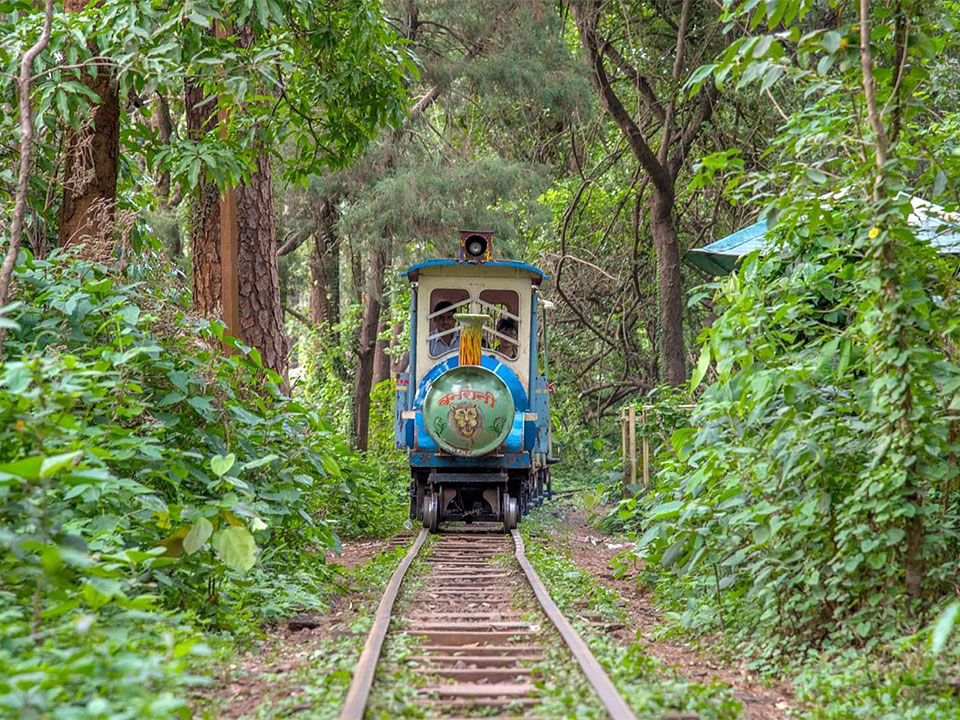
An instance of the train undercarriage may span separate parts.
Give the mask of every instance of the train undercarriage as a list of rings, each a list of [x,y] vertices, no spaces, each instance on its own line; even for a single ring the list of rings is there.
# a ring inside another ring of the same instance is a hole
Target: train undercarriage
[[[488,470],[448,472],[414,470],[410,490],[410,519],[418,522],[435,533],[440,522],[503,522],[506,532],[516,527],[524,515],[550,497],[552,489],[548,467],[532,470],[492,472]]]

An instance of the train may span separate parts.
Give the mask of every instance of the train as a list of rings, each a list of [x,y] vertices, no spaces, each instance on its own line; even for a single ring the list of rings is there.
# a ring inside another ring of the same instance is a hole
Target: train
[[[551,466],[559,461],[552,454],[547,316],[552,304],[540,296],[541,288],[550,278],[540,269],[520,261],[493,259],[493,233],[485,231],[459,231],[459,259],[433,259],[413,265],[403,272],[411,288],[408,369],[396,377],[395,434],[396,447],[407,450],[410,470],[410,518],[436,533],[440,522],[502,522],[505,531],[515,529],[525,514],[552,496]]]

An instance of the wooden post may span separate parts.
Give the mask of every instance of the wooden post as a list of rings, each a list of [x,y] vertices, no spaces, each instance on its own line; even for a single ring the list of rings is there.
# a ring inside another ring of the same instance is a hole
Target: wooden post
[[[226,187],[219,204],[220,216],[221,295],[221,311],[227,334],[242,340],[239,318],[238,273],[238,232],[236,187],[232,186]],[[227,139],[227,123],[229,116],[225,107],[220,107],[218,119],[222,139]],[[225,39],[228,35],[227,29],[219,21],[216,25],[216,34],[219,39]]]
[[[635,403],[631,403],[629,410],[629,445],[630,457],[631,479],[631,485],[635,486],[637,478],[636,432],[636,408]]]
[[[649,487],[649,441],[647,433],[647,407],[643,406],[641,413],[641,423],[644,430],[644,434],[642,438],[642,472],[644,489]]]
[[[621,423],[622,476],[625,484],[628,476],[628,452],[627,429],[627,410],[624,406],[621,410],[620,422]]]

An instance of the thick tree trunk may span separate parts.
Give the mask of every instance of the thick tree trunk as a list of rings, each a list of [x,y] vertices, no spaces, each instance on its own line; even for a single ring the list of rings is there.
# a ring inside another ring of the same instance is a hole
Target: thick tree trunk
[[[336,212],[333,201],[328,198],[323,201],[318,225],[310,255],[310,307],[311,321],[318,327],[324,328],[324,332],[330,333],[333,326],[339,322],[340,289],[339,276],[340,254],[340,244],[335,227],[336,219]]]
[[[377,331],[380,319],[386,261],[385,252],[382,248],[373,248],[366,277],[366,285],[363,300],[364,312],[358,338],[357,359],[357,368],[354,385],[354,444],[358,450],[367,450],[368,441],[370,406],[370,393],[372,385]]]
[[[276,235],[271,166],[268,156],[263,152],[258,159],[258,169],[251,176],[249,185],[237,187],[238,243],[238,269],[240,340],[260,351],[264,365],[285,376],[287,371],[288,340],[283,330],[276,252]],[[219,191],[214,183],[204,182],[192,203],[191,238],[194,282],[193,305],[197,312],[207,317],[219,317],[222,311],[221,304],[222,282],[221,277]],[[216,102],[206,102],[201,86],[187,79],[185,98],[188,132],[195,138],[217,131]]]
[[[662,335],[661,358],[665,380],[670,384],[676,386],[683,384],[686,379],[683,328],[683,306],[681,286],[679,244],[673,220],[674,196],[654,188],[650,202],[650,220],[657,261],[658,283],[660,306],[660,319]]]
[[[219,193],[215,184],[204,180],[190,201],[191,214],[190,231],[193,277],[193,307],[196,312],[208,318],[219,317],[221,313],[221,278]],[[201,85],[192,78],[187,78],[185,84],[185,102],[187,131],[190,138],[196,140],[217,130],[216,103],[212,101],[207,102]]]
[[[264,364],[286,377],[289,343],[284,331],[280,297],[277,255],[275,211],[270,157],[262,151],[258,158],[256,171],[252,173],[249,184],[237,187],[238,259],[239,316],[242,340],[260,351]]]
[[[81,82],[97,96],[99,101],[91,106],[89,115],[78,130],[68,127],[66,134],[64,165],[64,194],[60,211],[58,243],[61,247],[83,244],[82,256],[107,263],[113,256],[113,247],[119,143],[120,108],[118,87],[113,75],[107,68],[99,67],[95,76],[86,70],[81,75]],[[67,12],[80,12],[87,6],[87,0],[66,0],[64,7]]]

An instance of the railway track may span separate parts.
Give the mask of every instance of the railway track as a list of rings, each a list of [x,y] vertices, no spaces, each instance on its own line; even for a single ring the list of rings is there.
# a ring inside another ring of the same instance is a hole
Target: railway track
[[[425,683],[417,691],[418,716],[454,718],[473,715],[535,718],[541,703],[535,683],[534,668],[560,636],[608,714],[616,720],[635,720],[635,716],[583,641],[552,601],[547,591],[525,556],[522,538],[515,529],[507,536],[492,523],[489,529],[476,526],[440,534],[425,561],[426,571],[406,596],[403,615],[394,615],[394,605],[407,571],[428,539],[427,530],[421,531],[388,584],[360,658],[340,716],[341,720],[360,720],[364,716],[385,638],[390,633],[406,634],[415,651],[406,660]],[[511,557],[506,568],[490,561],[503,556]]]

